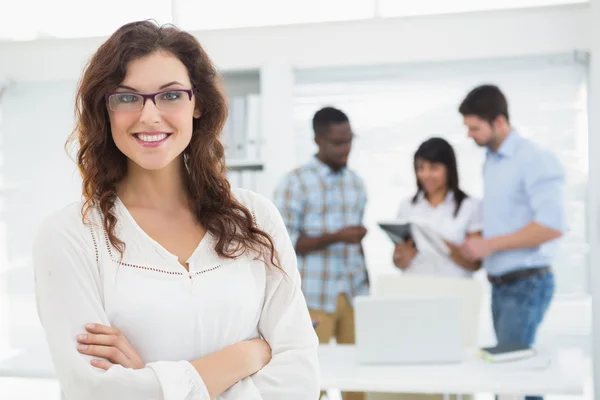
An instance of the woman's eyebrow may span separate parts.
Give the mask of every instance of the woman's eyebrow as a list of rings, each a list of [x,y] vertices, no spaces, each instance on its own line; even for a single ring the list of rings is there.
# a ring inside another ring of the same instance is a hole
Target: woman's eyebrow
[[[174,81],[170,82],[161,86],[159,89],[159,90],[174,85],[178,85],[183,86],[183,84],[177,81]]]
[[[170,82],[160,86],[159,89],[160,90],[173,85],[178,85],[183,86],[183,84],[177,81],[174,81]],[[138,90],[132,87],[125,85],[120,85],[116,88],[118,88],[139,92]]]
[[[124,85],[120,85],[116,88],[119,89],[124,89],[133,91],[138,92],[138,90],[129,86]]]

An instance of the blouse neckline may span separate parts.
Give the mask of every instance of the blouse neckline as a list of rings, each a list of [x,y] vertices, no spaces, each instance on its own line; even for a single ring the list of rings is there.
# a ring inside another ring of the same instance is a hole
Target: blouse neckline
[[[116,196],[115,207],[119,215],[118,221],[123,224],[125,229],[129,227],[134,230],[138,237],[138,239],[150,244],[157,253],[168,262],[177,263],[178,266],[185,270],[185,267],[181,264],[178,256],[170,252],[162,245],[150,236],[137,222],[120,198]],[[214,249],[215,239],[209,231],[206,231],[204,235],[192,253],[185,262],[188,263],[189,273],[195,272],[198,268],[196,260],[202,259],[202,269],[213,267],[215,263],[222,263],[224,260],[218,255]]]

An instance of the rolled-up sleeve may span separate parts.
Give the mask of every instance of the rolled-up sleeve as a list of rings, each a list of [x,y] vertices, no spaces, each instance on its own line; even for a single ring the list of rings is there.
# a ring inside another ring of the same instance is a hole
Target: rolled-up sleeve
[[[483,218],[481,205],[481,201],[478,199],[468,197],[463,203],[462,207],[468,207],[467,211],[469,211],[469,220],[466,233],[468,234],[479,233],[483,231]]]
[[[70,225],[61,218],[49,218],[39,228],[34,242],[33,255],[37,309],[46,337],[59,382],[66,398],[71,400],[209,400],[209,394],[200,376],[188,361],[156,362],[136,371],[116,364],[106,371],[91,366],[92,357],[80,354],[77,350],[76,335],[85,332],[84,325],[89,322],[111,325],[103,308],[102,285],[97,263],[95,247],[90,230],[83,223]]]
[[[301,278],[297,268],[296,255],[280,214],[272,204],[266,200],[263,208],[265,213],[265,229],[272,237],[278,254],[279,264],[285,273],[273,267],[268,267],[265,298],[259,326],[260,335],[269,343],[272,350],[272,360],[263,369],[253,376],[253,380],[264,400],[313,400],[318,399],[320,390],[318,354],[318,340],[312,324],[305,299],[301,290]]]
[[[565,179],[563,167],[557,157],[553,154],[549,152],[540,150],[530,158],[525,168],[523,169],[525,188],[533,214],[533,221],[545,227],[564,233],[566,229],[565,206]]]
[[[296,173],[292,173],[283,178],[275,191],[274,198],[274,202],[281,215],[286,229],[295,249],[295,247],[302,231],[302,225],[304,209],[304,195],[299,177]]]

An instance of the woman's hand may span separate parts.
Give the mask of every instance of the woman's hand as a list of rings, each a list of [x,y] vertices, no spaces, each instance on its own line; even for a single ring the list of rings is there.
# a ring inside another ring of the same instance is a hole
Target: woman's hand
[[[118,328],[106,326],[99,324],[86,324],[85,328],[88,333],[77,336],[78,350],[80,353],[100,358],[91,361],[92,365],[103,370],[107,370],[115,364],[121,365],[126,368],[141,369],[145,367],[145,365],[138,353],[129,343]]]
[[[465,242],[462,246],[458,246],[445,240],[446,244],[450,250],[450,257],[453,262],[469,271],[473,272],[479,270],[481,267],[481,261],[472,257],[467,250],[465,246],[471,240],[475,239],[480,238],[480,233],[475,233],[471,234],[468,234]]]
[[[407,269],[410,265],[412,261],[417,255],[417,250],[412,239],[409,239],[404,242],[396,245],[393,256],[393,261],[395,266],[403,270]]]
[[[248,352],[249,360],[252,372],[252,374],[257,372],[266,366],[271,360],[272,355],[270,346],[265,340],[259,338],[255,339],[252,339],[246,342],[246,348]]]

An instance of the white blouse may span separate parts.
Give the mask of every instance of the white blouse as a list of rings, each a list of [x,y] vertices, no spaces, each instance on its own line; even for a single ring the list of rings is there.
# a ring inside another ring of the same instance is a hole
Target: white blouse
[[[38,312],[45,331],[56,372],[66,398],[72,400],[209,400],[209,395],[202,379],[190,362],[238,342],[262,336],[272,348],[272,361],[259,372],[238,382],[217,399],[264,400],[286,399],[313,400],[319,397],[318,342],[301,289],[294,250],[279,212],[270,201],[248,190],[234,190],[235,197],[253,213],[257,225],[271,235],[279,254],[280,264],[287,274],[245,254],[233,260],[222,258],[214,251],[215,237],[208,232],[189,259],[189,272],[178,262],[178,258],[153,240],[139,227],[123,204],[118,199],[115,205],[118,221],[115,232],[126,244],[123,260],[110,244],[102,227],[99,211],[90,211],[87,225],[82,222],[81,203],[72,204],[47,218],[40,227],[35,240],[33,254]],[[147,364],[143,369],[135,370],[116,365],[105,371],[89,365],[92,358],[77,352],[76,334],[85,333],[84,324],[92,322],[118,327]]]
[[[482,231],[481,201],[470,196],[464,199],[457,215],[454,215],[456,205],[453,193],[449,192],[444,201],[434,208],[421,193],[414,204],[412,200],[412,196],[404,199],[399,208],[397,219],[404,221],[412,221],[423,225],[441,235],[443,239],[458,246],[463,244],[468,234]],[[449,277],[470,277],[473,273],[455,263],[449,258],[441,259],[434,263],[417,254],[405,272],[411,274],[422,274]]]

